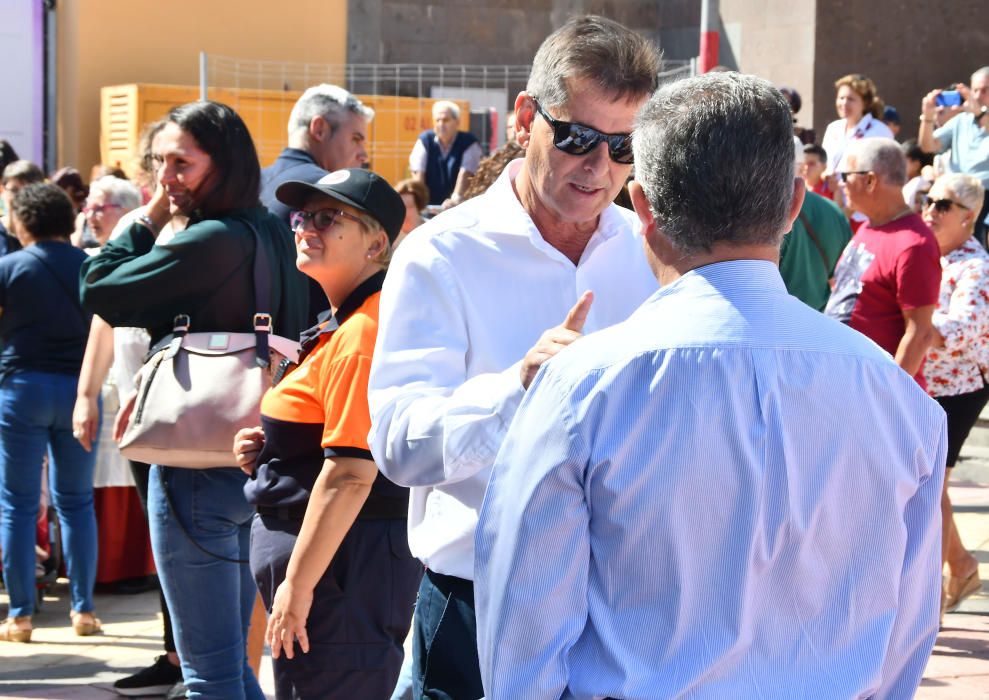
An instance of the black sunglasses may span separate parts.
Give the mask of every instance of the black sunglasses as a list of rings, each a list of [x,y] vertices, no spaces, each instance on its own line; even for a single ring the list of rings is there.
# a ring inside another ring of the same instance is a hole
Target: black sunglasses
[[[554,130],[554,146],[560,150],[571,155],[582,156],[592,152],[602,140],[607,143],[609,155],[614,162],[625,165],[633,163],[633,155],[631,134],[606,134],[586,125],[554,119],[543,108],[536,99],[532,98],[538,112]]]
[[[323,233],[335,224],[338,218],[347,219],[360,224],[362,220],[356,216],[335,208],[324,208],[314,212],[300,211],[295,211],[290,214],[290,224],[293,232],[303,229],[307,223],[311,221],[314,229],[319,233]]]
[[[944,214],[951,210],[951,206],[957,206],[962,209],[968,211],[969,208],[959,203],[949,199],[933,199],[927,195],[923,195],[921,201],[925,209],[931,206],[939,213]]]
[[[873,171],[843,171],[836,173],[839,179],[842,183],[847,182],[849,175],[867,174]]]

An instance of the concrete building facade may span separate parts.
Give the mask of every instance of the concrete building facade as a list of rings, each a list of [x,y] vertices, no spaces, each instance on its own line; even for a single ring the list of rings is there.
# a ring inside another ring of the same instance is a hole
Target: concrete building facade
[[[171,85],[197,85],[199,80],[199,51],[250,59],[339,64],[346,63],[347,19],[347,0],[281,0],[277,2],[234,0],[62,0],[56,3],[57,117],[58,165],[74,165],[86,176],[93,165],[99,162],[100,114],[100,87],[130,83],[153,83]]]

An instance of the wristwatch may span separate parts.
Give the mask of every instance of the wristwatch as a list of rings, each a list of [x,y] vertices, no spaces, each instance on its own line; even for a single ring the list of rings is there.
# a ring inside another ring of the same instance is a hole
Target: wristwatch
[[[153,221],[146,213],[142,213],[135,218],[137,222],[143,225],[151,231],[155,236],[159,232]]]

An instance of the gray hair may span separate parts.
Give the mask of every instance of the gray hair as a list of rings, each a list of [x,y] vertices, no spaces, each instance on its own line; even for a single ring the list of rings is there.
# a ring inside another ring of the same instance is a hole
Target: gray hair
[[[649,96],[656,90],[662,62],[660,51],[652,42],[614,21],[595,15],[585,15],[572,18],[543,42],[535,55],[526,91],[538,99],[544,107],[565,106],[569,97],[568,82],[575,79],[589,80],[609,95],[616,97]]]
[[[96,193],[102,193],[107,203],[119,206],[125,212],[135,209],[141,205],[142,199],[140,191],[133,183],[111,175],[107,175],[90,183],[90,196]]]
[[[441,100],[436,102],[432,106],[432,113],[434,120],[439,111],[446,110],[450,112],[453,119],[459,121],[460,117],[460,107],[454,102],[447,100]]]
[[[719,71],[665,85],[645,104],[638,116],[633,133],[635,179],[641,184],[661,231],[682,254],[709,252],[716,243],[780,245],[785,234],[794,190],[794,149],[791,112],[787,100],[769,83],[753,76]]]
[[[980,180],[972,175],[957,173],[951,173],[940,176],[933,185],[951,193],[959,202],[977,215],[983,206],[985,189]]]
[[[25,185],[37,183],[45,181],[45,176],[43,171],[31,161],[21,159],[9,163],[4,169],[0,177],[0,181],[5,186],[12,180],[16,180]]]
[[[290,138],[296,134],[307,131],[310,123],[314,117],[323,117],[334,130],[341,125],[348,112],[362,116],[369,122],[374,118],[374,111],[362,103],[358,98],[348,91],[338,86],[324,83],[307,89],[294,105],[288,121],[288,134]]]
[[[974,71],[971,77],[973,81],[978,78],[982,78],[989,77],[989,66],[984,66]]]
[[[855,170],[873,172],[883,182],[889,185],[904,186],[907,181],[906,173],[907,167],[906,158],[899,143],[890,138],[869,138],[851,141],[844,155],[845,163],[850,156],[855,158]],[[842,164],[842,169],[847,166]]]

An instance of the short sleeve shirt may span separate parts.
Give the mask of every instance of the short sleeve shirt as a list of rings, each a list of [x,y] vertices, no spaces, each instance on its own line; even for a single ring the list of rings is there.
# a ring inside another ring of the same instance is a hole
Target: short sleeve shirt
[[[937,304],[941,279],[940,251],[933,234],[918,215],[912,214],[875,228],[867,224],[861,226],[844,251],[835,271],[835,286],[824,313],[849,325],[871,339],[892,355],[896,352],[905,331],[903,311]],[[916,377],[921,386],[926,388],[921,368]]]
[[[979,179],[985,186],[989,187],[989,131],[976,123],[974,114],[964,113],[952,119],[933,134],[942,147],[942,151],[949,150],[949,163],[951,171],[969,174]],[[983,124],[989,127],[989,117],[983,117]]]
[[[989,373],[989,254],[973,236],[959,247],[945,255],[941,260],[943,270],[938,306],[933,317],[934,325],[944,339],[944,346],[929,349],[925,367],[925,374],[930,395],[938,397],[959,395],[981,390]]]
[[[370,421],[367,394],[369,372],[377,331],[379,297],[384,273],[379,273],[358,287],[332,317],[327,312],[317,326],[303,334],[304,357],[301,362],[264,396],[261,407],[265,444],[259,458],[256,476],[244,487],[248,500],[256,505],[291,506],[305,504],[326,457],[342,456],[372,459],[367,443]]]

